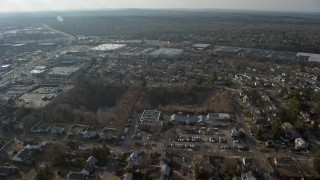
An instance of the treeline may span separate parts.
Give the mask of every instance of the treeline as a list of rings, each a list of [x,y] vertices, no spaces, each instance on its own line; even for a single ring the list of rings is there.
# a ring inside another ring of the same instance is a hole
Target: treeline
[[[50,18],[47,23],[52,27],[74,35],[81,35],[107,37],[115,37],[127,39],[156,39],[160,40],[181,42],[186,40],[190,41],[242,47],[268,49],[290,51],[302,51],[307,52],[320,53],[320,47],[319,22],[313,16],[307,17],[274,16],[270,15],[260,16],[254,16],[247,14],[222,14],[203,14],[199,13],[195,14],[190,13],[186,13],[182,16],[174,14],[168,15],[158,15],[148,16],[144,15],[126,16],[99,16],[77,17],[69,17],[62,23]]]
[[[146,99],[150,104],[153,107],[158,107],[159,105],[163,106],[172,104],[183,105],[187,105],[198,104],[199,100],[197,96],[195,91],[195,87],[178,88],[160,87],[150,87],[146,92]]]
[[[74,87],[56,101],[53,105],[46,108],[40,110],[41,112],[41,118],[47,121],[52,122],[74,123],[78,123],[90,125],[94,125],[98,124],[97,110],[102,107],[108,107],[113,108],[121,98],[127,90],[126,86],[114,84],[110,85],[105,84],[101,81],[97,80],[89,80],[81,79],[76,82]]]
[[[109,106],[111,107],[115,105],[117,101],[123,94],[127,89],[128,87],[118,84],[106,84],[102,81],[93,79],[81,79],[76,82],[74,87],[65,94],[59,103],[64,104],[69,104],[72,106],[77,108],[84,107],[89,110],[95,111],[102,106]]]

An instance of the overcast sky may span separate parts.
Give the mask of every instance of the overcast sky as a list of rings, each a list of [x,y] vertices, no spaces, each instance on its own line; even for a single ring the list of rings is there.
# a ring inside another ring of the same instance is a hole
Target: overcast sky
[[[320,12],[320,0],[0,0],[0,12],[30,11],[45,11],[68,10],[76,10],[80,9],[83,10],[87,9],[108,8],[178,8],[210,8],[229,9],[252,10],[281,11],[311,12]]]

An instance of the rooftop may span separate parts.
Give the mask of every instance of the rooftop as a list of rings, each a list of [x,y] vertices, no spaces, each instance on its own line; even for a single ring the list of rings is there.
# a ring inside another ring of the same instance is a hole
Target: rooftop
[[[159,49],[154,51],[150,53],[150,55],[155,57],[162,56],[167,56],[172,57],[181,55],[183,52],[183,50],[182,49],[166,48],[161,48]]]
[[[79,67],[74,67],[75,66],[71,67],[56,67],[52,68],[48,74],[49,75],[55,75],[66,76],[70,75],[75,72],[79,70]]]
[[[92,49],[92,50],[99,51],[109,51],[116,50],[122,48],[126,46],[126,44],[102,44],[97,46],[93,48]]]

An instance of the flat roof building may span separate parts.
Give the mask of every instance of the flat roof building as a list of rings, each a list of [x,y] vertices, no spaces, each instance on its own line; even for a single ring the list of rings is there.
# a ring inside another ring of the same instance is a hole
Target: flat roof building
[[[102,44],[95,47],[91,49],[93,50],[96,51],[110,51],[117,50],[123,48],[127,46],[126,44]]]
[[[66,77],[70,76],[74,73],[78,71],[81,68],[77,66],[72,66],[70,67],[55,67],[51,69],[47,75],[51,77]]]
[[[183,51],[183,49],[166,48],[161,48],[159,49],[154,51],[148,54],[152,58],[159,59],[157,58],[164,59],[177,59],[182,55]]]
[[[212,45],[210,44],[195,44],[191,46],[193,47],[192,48],[196,49],[200,51],[206,50],[212,47]]]

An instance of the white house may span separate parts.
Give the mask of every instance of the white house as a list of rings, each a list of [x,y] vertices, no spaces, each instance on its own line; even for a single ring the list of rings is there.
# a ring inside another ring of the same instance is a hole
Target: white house
[[[304,139],[300,138],[296,138],[295,141],[295,148],[298,149],[306,149],[308,146],[308,144]]]
[[[33,150],[40,150],[40,151],[45,147],[46,143],[47,142],[25,142],[24,145],[26,149]]]

